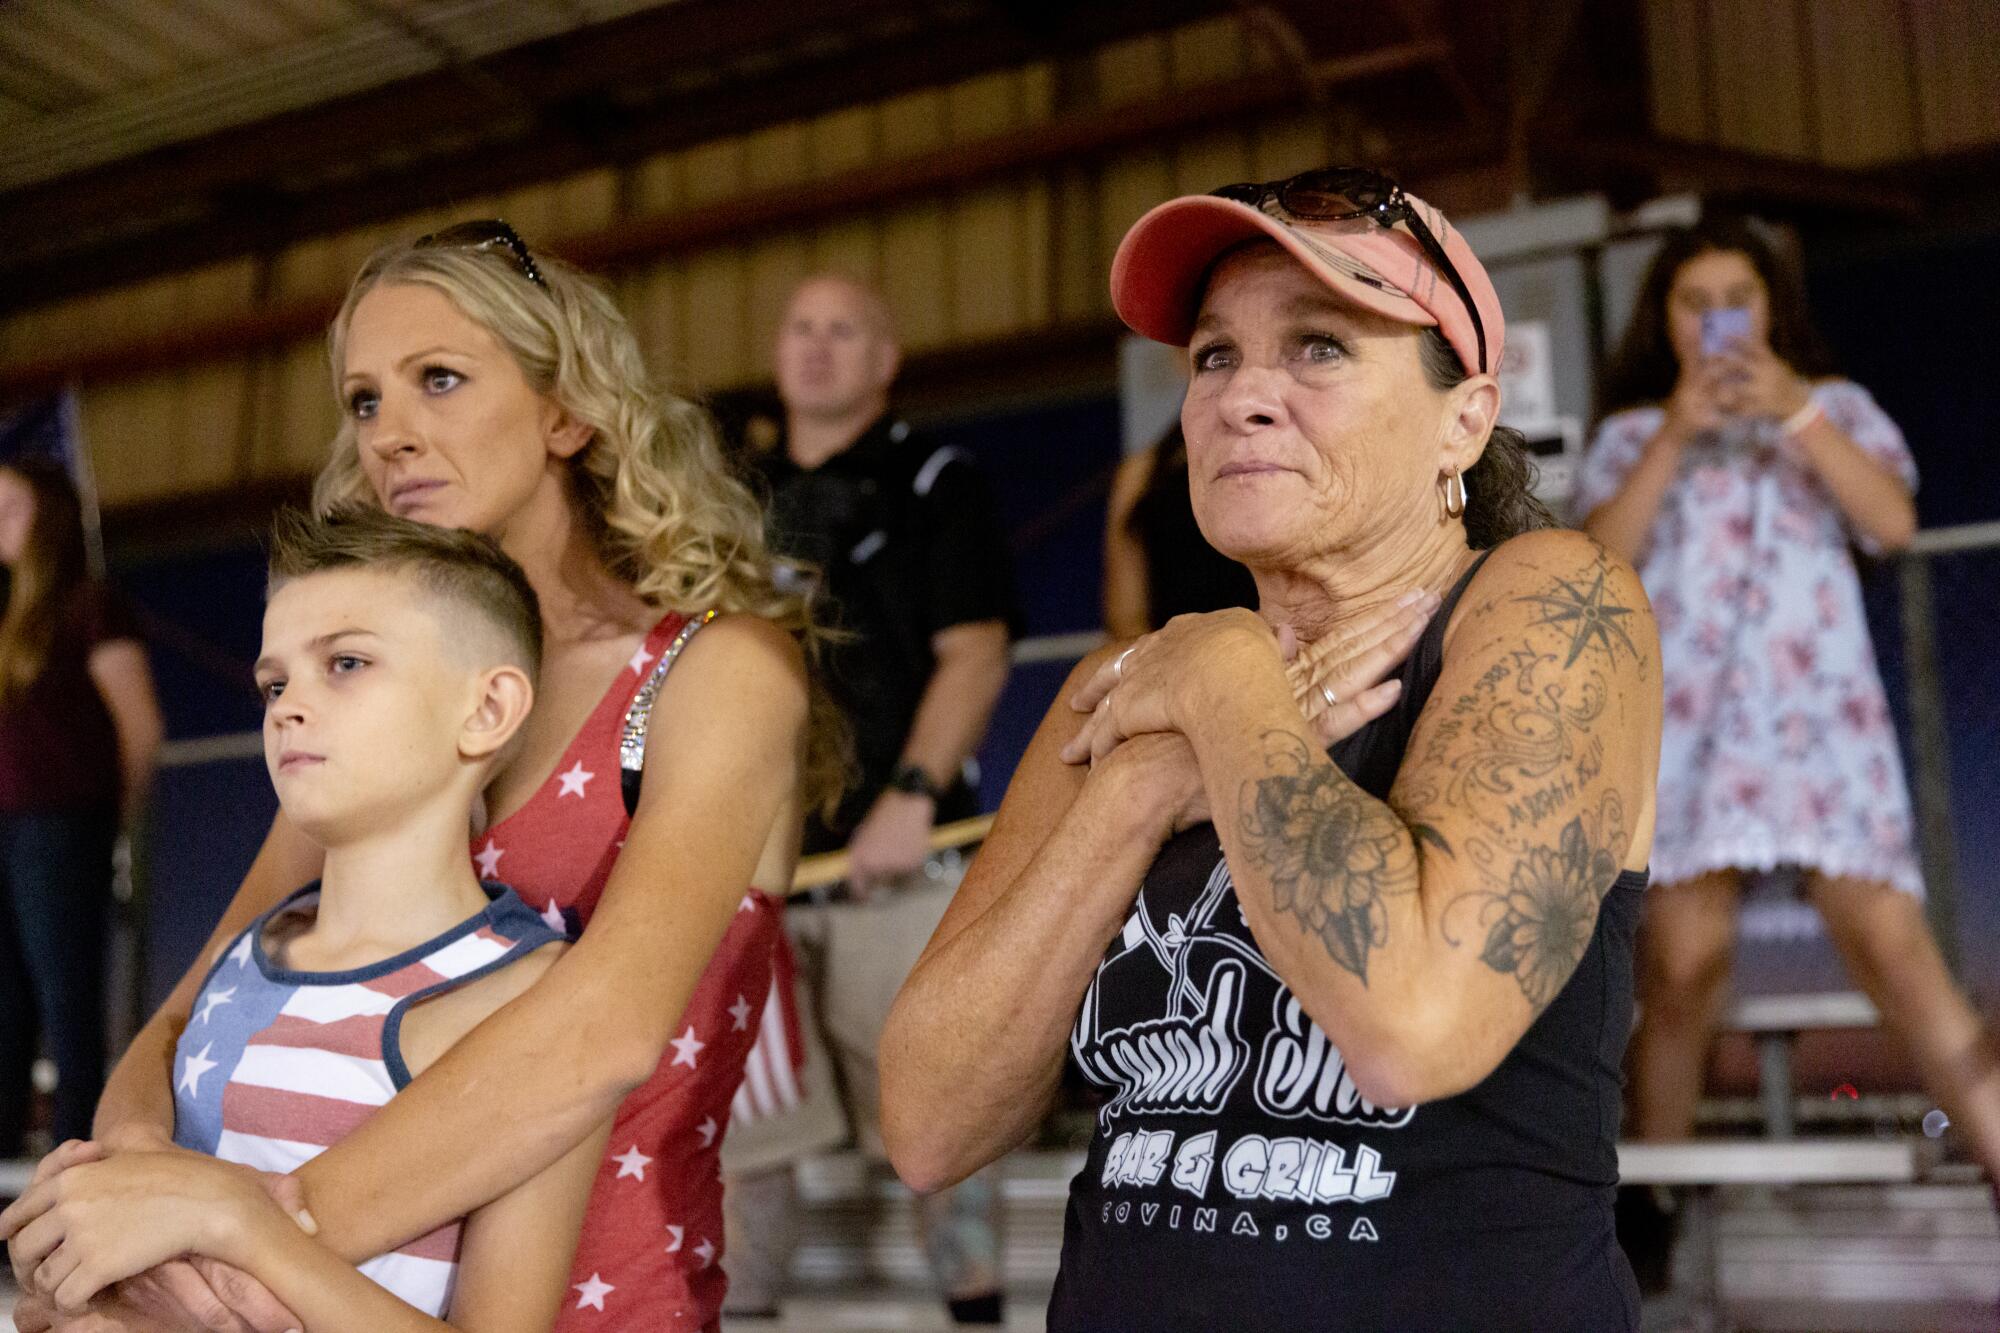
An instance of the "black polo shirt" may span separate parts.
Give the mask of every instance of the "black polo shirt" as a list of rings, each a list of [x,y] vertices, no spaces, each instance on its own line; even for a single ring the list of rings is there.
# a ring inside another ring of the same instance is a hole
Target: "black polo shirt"
[[[847,449],[809,470],[794,463],[782,445],[754,461],[769,489],[769,538],[777,554],[824,571],[815,591],[820,618],[851,636],[827,647],[826,684],[852,725],[861,775],[830,824],[809,818],[805,846],[807,854],[842,847],[894,771],[935,663],[931,636],[956,624],[1004,620],[1012,637],[1020,632],[1008,551],[991,492],[966,453],[925,440],[892,415],[884,415]],[[976,796],[962,781],[939,802],[939,823],[977,812]]]

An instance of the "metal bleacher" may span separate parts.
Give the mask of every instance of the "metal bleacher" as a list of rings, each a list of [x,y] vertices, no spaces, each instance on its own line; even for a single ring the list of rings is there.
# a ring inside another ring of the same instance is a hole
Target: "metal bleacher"
[[[1682,1141],[1620,1144],[1621,1182],[1670,1191],[1682,1212],[1671,1296],[1659,1303],[1665,1319],[1645,1327],[1728,1330],[1744,1317],[1759,1328],[1907,1328],[1984,1327],[1963,1322],[1978,1298],[1990,1318],[1992,1291],[1981,1292],[1980,1270],[2000,1275],[2000,1253],[1987,1200],[1966,1167],[1937,1171],[1940,1145],[1900,1131],[1868,1137],[1825,1131],[1801,1132],[1801,1107],[1823,1126],[1840,1108],[1794,1097],[1793,1055],[1800,1033],[1876,1027],[1880,1015],[1865,996],[1850,992],[1738,996],[1726,1010],[1722,1031],[1747,1035],[1757,1044],[1759,1138],[1706,1136]],[[1842,1287],[1843,1281],[1879,1302],[1872,1311]],[[1924,1298],[1955,1298],[1958,1304],[1919,1306]]]
[[[1888,1273],[1867,1281],[1921,1292],[1928,1272],[1963,1299],[1986,1255],[2000,1272],[2000,1244],[1978,1176],[1962,1167],[1936,1173],[1940,1146],[1909,1134],[1870,1137],[1824,1129],[1837,1109],[1794,1098],[1792,1058],[1800,1033],[1875,1027],[1878,1013],[1865,997],[1854,993],[1740,996],[1727,1009],[1723,1029],[1750,1037],[1758,1048],[1757,1137],[1711,1135],[1682,1141],[1619,1144],[1620,1180],[1670,1192],[1683,1212],[1671,1300],[1677,1321],[1657,1327],[1727,1330],[1745,1292],[1826,1291],[1829,1272]],[[866,1291],[922,1289],[927,1270],[910,1196],[885,1168],[848,1151],[811,1159],[798,1170],[802,1214],[793,1273],[801,1294],[839,1301]],[[1001,1189],[1005,1215],[1005,1277],[1010,1288],[1030,1296],[1054,1281],[1069,1183],[1084,1157],[1075,1150],[1020,1151],[1009,1158]],[[0,1200],[19,1194],[27,1185],[33,1162],[0,1162]],[[1955,1327],[1959,1324],[1897,1323],[1893,1313],[1883,1321],[1854,1323],[1856,1328]],[[1802,1324],[1756,1320],[1756,1328],[1818,1328],[1808,1315]]]
[[[1792,1090],[1792,1056],[1798,1035],[1804,1031],[1875,1028],[1880,1016],[1866,996],[1852,992],[1813,994],[1742,996],[1732,1003],[1724,1021],[1724,1030],[1752,1035],[1758,1047],[1759,1086],[1766,1136],[1776,1139],[1791,1139],[1796,1131]]]

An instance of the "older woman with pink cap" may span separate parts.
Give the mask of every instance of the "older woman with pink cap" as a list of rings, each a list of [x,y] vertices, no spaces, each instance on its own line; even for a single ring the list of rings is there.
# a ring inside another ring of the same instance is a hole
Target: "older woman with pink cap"
[[[1052,1103],[1067,1057],[1105,1096],[1085,1168],[1073,1181],[1049,1329],[1609,1329],[1637,1327],[1637,1291],[1612,1229],[1620,1061],[1632,1017],[1632,943],[1651,838],[1660,720],[1657,638],[1632,569],[1581,534],[1554,530],[1530,495],[1519,440],[1496,426],[1505,319],[1485,269],[1441,214],[1376,173],[1350,167],[1166,202],[1132,227],[1113,262],[1113,300],[1129,326],[1189,352],[1183,416],[1193,506],[1205,537],[1256,576],[1259,608],[1185,617],[1080,663],[1025,755],[986,845],[898,1002],[882,1045],[885,1137],[898,1170],[918,1190],[953,1182],[1022,1141]]]

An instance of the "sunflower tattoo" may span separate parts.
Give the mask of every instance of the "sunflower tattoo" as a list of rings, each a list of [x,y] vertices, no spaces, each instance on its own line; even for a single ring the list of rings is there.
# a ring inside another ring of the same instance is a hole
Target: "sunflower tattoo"
[[[1387,942],[1386,894],[1411,890],[1417,881],[1410,837],[1390,810],[1369,798],[1332,765],[1317,764],[1298,737],[1280,733],[1271,737],[1268,762],[1276,772],[1245,787],[1240,825],[1249,852],[1270,879],[1276,908],[1290,913],[1321,940],[1331,958],[1366,984],[1370,952]]]
[[[1565,985],[1589,946],[1599,904],[1620,870],[1609,844],[1618,841],[1621,810],[1615,793],[1608,793],[1593,824],[1600,826],[1605,836],[1597,839],[1581,814],[1562,827],[1554,846],[1530,846],[1513,859],[1505,891],[1463,894],[1444,914],[1445,937],[1455,948],[1462,943],[1450,933],[1451,910],[1467,900],[1477,904],[1477,928],[1485,934],[1480,959],[1496,972],[1512,974],[1535,1012],[1539,1013]],[[1477,847],[1474,854],[1489,866],[1498,861],[1489,848]]]

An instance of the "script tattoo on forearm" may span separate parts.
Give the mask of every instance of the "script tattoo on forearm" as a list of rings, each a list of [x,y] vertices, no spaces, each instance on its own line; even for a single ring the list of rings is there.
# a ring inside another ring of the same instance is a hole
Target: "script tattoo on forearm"
[[[1468,842],[1468,855],[1493,883],[1505,883],[1505,889],[1464,893],[1448,904],[1440,917],[1445,940],[1459,948],[1467,939],[1453,928],[1462,906],[1470,909],[1483,963],[1498,973],[1512,974],[1537,1015],[1564,985],[1588,949],[1599,904],[1620,871],[1615,849],[1626,845],[1622,804],[1616,792],[1605,792],[1595,812],[1571,817],[1554,837],[1504,849],[1477,838]]]
[[[1265,737],[1265,761],[1271,775],[1244,784],[1239,823],[1248,855],[1270,881],[1276,908],[1291,914],[1322,943],[1332,960],[1366,984],[1370,953],[1386,944],[1388,913],[1384,898],[1416,888],[1416,863],[1410,833],[1390,809],[1366,793],[1294,733],[1273,731]]]
[[[1523,643],[1491,666],[1468,692],[1456,699],[1429,730],[1422,755],[1426,768],[1442,771],[1442,783],[1426,789],[1499,832],[1531,826],[1571,807],[1602,766],[1602,742],[1589,731],[1606,709],[1607,687],[1603,675],[1593,669],[1578,677],[1563,673],[1558,654]]]

